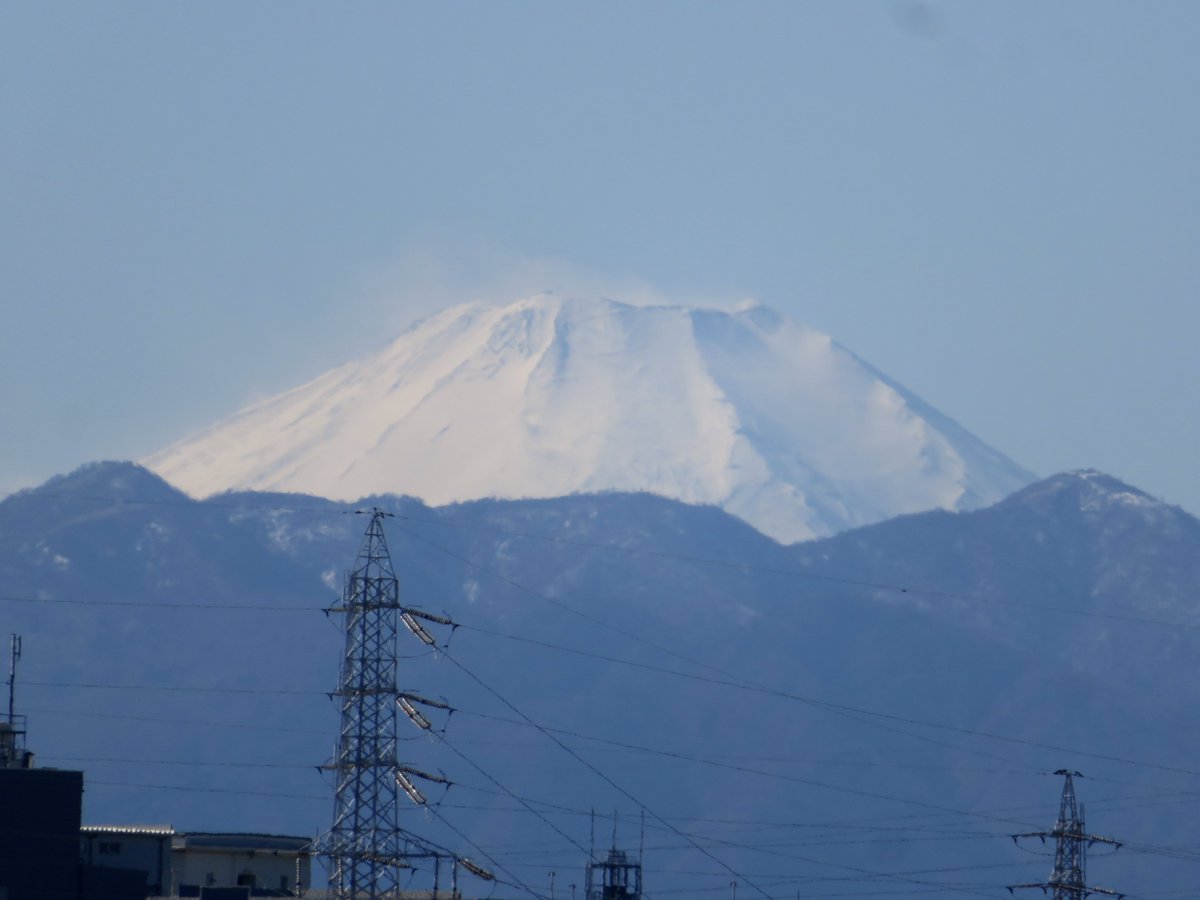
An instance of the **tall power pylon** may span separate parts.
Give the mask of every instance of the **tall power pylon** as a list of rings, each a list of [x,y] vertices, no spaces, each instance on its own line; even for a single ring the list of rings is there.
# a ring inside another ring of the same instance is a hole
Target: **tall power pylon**
[[[341,606],[328,610],[345,614],[345,647],[336,696],[341,700],[340,728],[335,757],[327,767],[335,773],[336,783],[332,829],[316,842],[316,850],[330,858],[330,891],[335,900],[394,900],[399,897],[401,879],[407,880],[417,860],[433,861],[435,897],[439,896],[437,874],[442,861],[450,862],[456,875],[457,864],[471,865],[400,827],[401,802],[426,803],[406,773],[433,777],[399,763],[396,708],[403,697],[397,687],[397,637],[399,620],[424,643],[433,646],[434,638],[416,621],[417,617],[451,625],[450,620],[403,606],[382,528],[386,513],[374,508],[354,568],[348,575]]]
[[[1121,898],[1125,895],[1110,889],[1088,886],[1086,878],[1086,854],[1089,847],[1098,843],[1121,847],[1120,843],[1107,837],[1088,834],[1085,829],[1083,805],[1077,804],[1073,777],[1082,777],[1081,773],[1060,769],[1054,773],[1065,777],[1061,798],[1059,814],[1053,829],[1048,832],[1030,832],[1012,835],[1015,844],[1022,838],[1037,837],[1044,843],[1048,837],[1055,839],[1055,856],[1054,867],[1048,881],[1007,886],[1010,893],[1019,888],[1038,888],[1051,894],[1052,900],[1081,900],[1091,895],[1106,895]]]

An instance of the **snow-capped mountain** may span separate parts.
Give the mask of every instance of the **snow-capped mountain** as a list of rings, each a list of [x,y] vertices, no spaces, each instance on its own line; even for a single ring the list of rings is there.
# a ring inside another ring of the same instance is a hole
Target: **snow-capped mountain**
[[[482,498],[544,498],[599,491],[643,491],[691,503],[718,505],[782,542],[809,539],[902,514],[936,508],[965,509],[995,502],[1034,477],[831,340],[760,305],[744,304],[732,312],[675,306],[636,307],[609,300],[583,301],[542,294],[502,306],[475,304],[451,308],[417,323],[382,350],[253,406],[148,458],[144,464],[193,496],[238,489],[304,492],[344,500],[376,493],[408,494],[435,505]]]

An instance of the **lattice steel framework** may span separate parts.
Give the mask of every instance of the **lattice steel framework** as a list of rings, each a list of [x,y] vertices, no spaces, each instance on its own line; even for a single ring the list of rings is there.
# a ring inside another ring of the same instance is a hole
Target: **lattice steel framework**
[[[617,814],[614,809],[612,841],[611,848],[603,858],[595,854],[595,814],[593,810],[591,827],[592,845],[585,873],[584,900],[642,900],[642,846],[640,846],[636,861],[625,852],[617,849]],[[644,810],[642,820],[642,843],[644,847]]]
[[[585,876],[585,900],[642,900],[642,862],[632,860],[626,852],[614,848],[608,851],[605,857],[587,862]]]
[[[1055,858],[1053,870],[1047,882],[1014,885],[1007,887],[1010,893],[1019,888],[1037,888],[1049,893],[1054,900],[1080,900],[1094,894],[1112,896],[1120,898],[1124,895],[1110,889],[1099,887],[1089,887],[1086,882],[1086,858],[1088,846],[1099,843],[1120,847],[1120,843],[1109,838],[1086,833],[1083,806],[1077,803],[1073,777],[1082,777],[1079,772],[1061,769],[1054,774],[1065,776],[1059,812],[1054,828],[1049,832],[1032,832],[1013,835],[1014,843],[1021,838],[1036,837],[1044,841],[1049,837],[1055,839]]]
[[[321,847],[330,856],[330,890],[337,900],[397,898],[400,880],[414,857],[430,857],[430,851],[400,826],[401,787],[397,779],[397,621],[401,613],[398,582],[393,570],[382,526],[385,513],[374,508],[354,568],[348,575],[341,607],[330,610],[345,613],[345,649],[336,696],[341,699],[340,733],[332,768],[336,778],[333,824]]]

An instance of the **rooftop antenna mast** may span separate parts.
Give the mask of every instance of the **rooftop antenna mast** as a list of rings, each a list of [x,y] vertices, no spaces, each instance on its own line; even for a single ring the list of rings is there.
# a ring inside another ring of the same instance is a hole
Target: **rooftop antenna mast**
[[[1089,834],[1085,830],[1083,805],[1077,803],[1073,777],[1083,777],[1080,772],[1061,769],[1053,773],[1065,777],[1057,821],[1051,831],[1022,833],[1011,836],[1015,844],[1022,838],[1038,838],[1044,843],[1048,837],[1055,839],[1055,854],[1054,867],[1047,882],[1020,884],[1008,886],[1009,893],[1013,893],[1015,889],[1038,888],[1055,900],[1082,900],[1092,895],[1102,895],[1122,898],[1126,895],[1107,888],[1088,886],[1086,882],[1086,849],[1097,843],[1121,847],[1120,843],[1110,838]]]
[[[638,859],[639,866],[643,863],[644,853],[645,827],[645,809],[641,809],[640,824],[639,850]]]
[[[26,717],[15,714],[15,687],[17,663],[21,657],[22,645],[21,635],[11,634],[9,670],[7,682],[8,690],[8,706],[7,719],[0,723],[0,769],[25,768],[33,768],[33,754],[25,749],[24,739],[26,730]]]
[[[8,687],[8,724],[11,726],[15,724],[15,691],[16,665],[21,656],[22,641],[21,635],[11,634],[9,675],[7,683]]]

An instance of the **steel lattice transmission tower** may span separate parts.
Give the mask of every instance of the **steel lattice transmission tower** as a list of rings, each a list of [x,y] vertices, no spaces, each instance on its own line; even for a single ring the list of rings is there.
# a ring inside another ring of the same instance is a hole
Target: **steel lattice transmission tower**
[[[330,831],[317,842],[317,849],[330,857],[330,891],[336,900],[393,900],[399,896],[401,877],[407,879],[416,859],[433,859],[435,866],[450,855],[400,827],[401,803],[425,801],[406,776],[397,756],[397,621],[411,622],[413,613],[439,621],[444,619],[403,608],[383,531],[383,520],[388,514],[374,508],[354,568],[348,575],[341,606],[329,610],[345,614],[345,648],[338,687],[334,695],[340,699],[340,728],[335,757],[329,767],[336,775],[333,823]],[[434,641],[423,629],[407,626],[430,644]]]
[[[1053,829],[1048,832],[1031,832],[1013,835],[1014,844],[1022,838],[1036,837],[1044,842],[1048,837],[1055,839],[1055,858],[1053,870],[1047,882],[1012,885],[1008,887],[1010,893],[1019,888],[1037,888],[1050,893],[1052,900],[1081,900],[1093,894],[1113,896],[1120,898],[1125,896],[1108,888],[1088,886],[1086,878],[1086,854],[1089,847],[1098,843],[1121,847],[1120,843],[1109,838],[1086,833],[1083,806],[1077,803],[1073,777],[1082,777],[1081,773],[1060,769],[1054,773],[1065,777],[1061,798],[1059,814]]]

